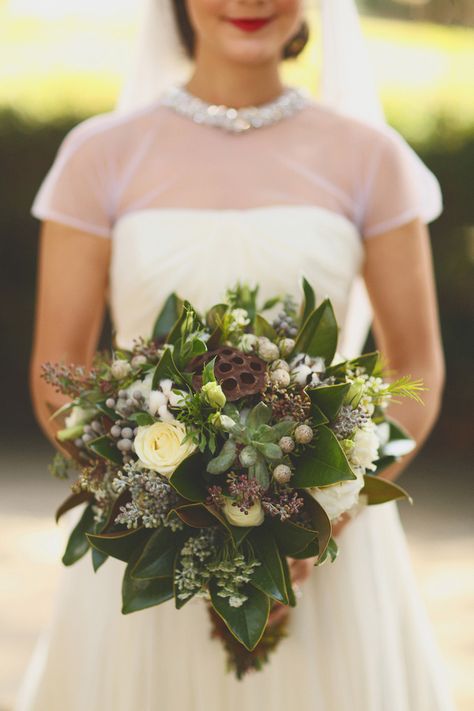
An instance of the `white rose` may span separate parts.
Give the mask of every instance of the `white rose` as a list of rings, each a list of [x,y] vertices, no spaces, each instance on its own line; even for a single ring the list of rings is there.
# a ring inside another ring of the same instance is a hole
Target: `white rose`
[[[196,448],[196,444],[190,440],[183,442],[186,432],[184,424],[178,421],[171,422],[156,422],[151,425],[139,426],[134,442],[135,451],[140,461],[148,468],[168,477],[172,474],[181,462],[189,456]]]
[[[359,493],[364,485],[363,470],[354,468],[353,470],[356,475],[357,479],[342,482],[322,488],[314,487],[307,489],[325,511],[331,521],[335,520],[358,503],[359,499]]]
[[[229,497],[226,497],[223,509],[224,514],[229,523],[233,525],[242,527],[249,526],[257,526],[262,524],[264,520],[264,512],[262,507],[260,501],[256,501],[249,509],[247,514],[239,510],[238,506],[233,506],[233,499]]]
[[[379,458],[378,449],[380,443],[375,423],[370,421],[357,429],[353,441],[353,446],[348,454],[348,458],[351,464],[355,467],[360,467],[366,470],[375,470],[376,466],[373,462]]]

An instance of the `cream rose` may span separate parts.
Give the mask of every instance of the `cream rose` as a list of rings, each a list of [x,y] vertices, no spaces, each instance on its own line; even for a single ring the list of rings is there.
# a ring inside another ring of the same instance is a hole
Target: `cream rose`
[[[356,467],[361,467],[366,470],[375,470],[377,466],[373,463],[379,458],[378,450],[380,442],[377,431],[377,427],[371,420],[356,430],[353,441],[354,446],[348,453],[348,457],[351,464]]]
[[[344,513],[350,510],[358,504],[360,492],[364,485],[363,470],[354,467],[353,471],[357,478],[354,480],[345,481],[325,487],[312,487],[308,489],[312,496],[323,508],[332,522],[337,519]]]
[[[135,451],[140,461],[148,468],[168,477],[173,473],[180,463],[196,450],[196,444],[189,440],[183,443],[186,432],[184,424],[178,421],[171,422],[156,422],[151,425],[139,426],[134,442]]]
[[[247,514],[239,510],[238,506],[233,506],[233,499],[229,497],[226,497],[223,509],[224,514],[229,523],[233,525],[242,527],[249,526],[257,526],[262,524],[264,520],[264,512],[262,507],[260,501],[256,501],[249,509]]]

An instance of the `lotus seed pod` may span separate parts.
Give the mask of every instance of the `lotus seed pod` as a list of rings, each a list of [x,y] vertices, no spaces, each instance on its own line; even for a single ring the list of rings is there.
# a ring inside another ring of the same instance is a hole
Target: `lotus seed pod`
[[[116,404],[116,403],[115,399],[110,397],[110,398],[107,399],[105,403],[108,408],[114,408]]]
[[[133,431],[132,428],[128,427],[124,427],[123,429],[122,427],[121,433],[122,437],[126,439],[131,439],[133,435]]]
[[[287,371],[288,372],[290,371],[290,367],[288,363],[285,360],[281,359],[276,359],[271,365],[271,370],[275,370],[282,369]]]
[[[146,363],[147,361],[147,357],[141,354],[137,354],[139,355],[136,355],[132,358],[131,363],[132,367],[138,367]]]
[[[297,443],[302,444],[308,444],[313,438],[313,431],[310,426],[303,424],[297,426],[294,432],[294,437]]]
[[[115,438],[117,438],[121,436],[121,427],[116,424],[115,424],[111,427],[110,432],[110,434]]]
[[[283,436],[279,441],[279,443],[278,443],[284,454],[288,454],[292,452],[295,448],[295,442],[292,437],[288,436]]]
[[[111,367],[111,372],[114,378],[121,379],[126,377],[130,373],[131,369],[131,365],[126,360],[122,359],[117,359],[112,362]]]
[[[256,463],[257,459],[257,453],[255,449],[251,446],[247,446],[242,449],[239,455],[240,463],[241,461],[242,466],[247,467],[252,466]]]
[[[290,467],[284,464],[278,464],[273,471],[273,477],[278,484],[284,484],[288,483],[291,478],[292,474]]]
[[[279,358],[280,354],[278,346],[271,341],[265,337],[259,337],[258,344],[258,354],[261,358],[267,362],[271,362]]]
[[[130,439],[124,439],[126,438],[118,440],[117,444],[117,448],[121,451],[127,451],[131,450],[131,447],[132,443]]]
[[[295,340],[291,338],[285,338],[281,340],[279,345],[281,353],[282,356],[285,357],[290,354],[293,350],[295,346]]]
[[[291,380],[290,375],[288,371],[283,369],[277,369],[271,373],[271,379],[274,384],[280,387],[285,388],[289,385]]]

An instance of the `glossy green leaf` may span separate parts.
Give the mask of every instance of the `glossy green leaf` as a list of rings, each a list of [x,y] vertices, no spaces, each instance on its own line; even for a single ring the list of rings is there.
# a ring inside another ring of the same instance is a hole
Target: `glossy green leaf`
[[[132,420],[139,426],[144,426],[154,424],[155,418],[147,412],[142,411],[140,412],[135,412],[128,416],[127,415],[128,420]]]
[[[339,442],[333,432],[326,425],[321,425],[317,430],[314,446],[306,448],[301,456],[294,460],[296,470],[292,479],[292,486],[299,488],[305,488],[313,486],[326,486],[343,481],[357,479]]]
[[[343,403],[345,397],[351,386],[350,383],[338,384],[307,389],[306,391],[310,398],[313,405],[318,407],[327,418],[331,421],[335,419]]]
[[[179,517],[185,524],[194,528],[204,528],[209,526],[216,525],[215,517],[211,514],[203,504],[199,503],[194,503],[177,506],[174,510]]]
[[[91,552],[92,556],[92,562],[95,573],[101,566],[109,557],[107,554],[101,552],[94,548],[93,547]]]
[[[364,368],[369,376],[372,374],[379,359],[379,351],[374,351],[369,353],[363,354],[353,359],[343,361],[334,365],[329,366],[326,370],[326,375],[331,376],[342,377],[345,373],[348,367],[353,369],[359,366]]]
[[[330,520],[324,508],[313,498],[309,492],[303,490],[298,493],[303,497],[305,504],[305,511],[309,514],[311,521],[311,528],[317,531],[317,552],[311,555],[324,556],[332,535],[332,528]]]
[[[62,558],[63,564],[67,566],[72,565],[85,555],[89,549],[90,545],[86,535],[86,533],[95,529],[94,513],[92,507],[92,501],[85,508],[80,519],[70,534],[65,551]]]
[[[330,363],[333,359],[336,350],[338,334],[338,327],[332,306],[330,300],[326,299],[310,314],[297,337],[295,348],[295,352],[303,352],[315,357],[320,357],[324,359],[326,363]]]
[[[203,477],[205,470],[205,464],[201,454],[197,453],[187,458],[179,465],[170,478],[170,483],[181,496],[190,501],[201,502],[205,500],[207,496],[207,489]]]
[[[384,503],[390,501],[404,499],[412,503],[414,502],[406,490],[393,482],[378,476],[368,475],[364,475],[364,488],[360,491],[361,495],[367,496],[367,503],[371,505]]]
[[[257,336],[263,336],[268,338],[272,341],[277,341],[277,334],[275,330],[267,320],[260,314],[256,314],[254,321],[254,334]]]
[[[209,328],[213,331],[220,328],[224,317],[229,308],[227,304],[215,304],[206,314],[206,322]]]
[[[103,458],[115,464],[122,465],[123,463],[123,459],[121,454],[112,441],[106,434],[86,443],[86,447]]]
[[[166,348],[164,351],[162,356],[155,368],[152,380],[152,389],[158,389],[160,380],[168,378],[176,381],[177,375],[180,379],[180,374],[174,361],[172,352],[170,348]]]
[[[173,532],[171,529],[163,527],[154,531],[146,543],[134,566],[131,570],[131,577],[138,579],[144,579],[165,578],[173,576],[173,568],[176,552],[181,543],[183,537],[181,532]]]
[[[164,338],[168,335],[178,318],[182,309],[182,302],[175,293],[171,293],[166,300],[161,311],[156,319],[152,332],[152,340],[158,340]]]
[[[143,527],[111,533],[101,533],[97,534],[91,533],[87,533],[87,538],[90,544],[99,551],[117,559],[127,562],[136,550],[142,550],[145,543],[151,535],[151,530]]]
[[[227,626],[234,637],[250,651],[255,648],[262,636],[267,623],[270,609],[270,600],[267,595],[250,585],[244,586],[243,591],[250,598],[240,607],[231,607],[227,598],[218,597],[219,588],[212,579],[209,587],[210,591],[212,606]]]
[[[56,512],[55,518],[56,524],[63,514],[70,510],[87,501],[87,502],[93,500],[94,497],[92,493],[85,491],[81,491],[78,493],[74,493],[67,497],[65,501],[59,507]]]
[[[289,603],[280,553],[274,536],[270,528],[264,525],[255,528],[247,539],[252,545],[256,558],[262,563],[254,569],[251,582],[254,586],[274,599],[284,604]]]
[[[150,580],[138,580],[132,577],[131,573],[136,563],[137,556],[133,555],[126,567],[122,583],[122,613],[127,614],[160,604],[173,598],[173,578],[157,578]]]
[[[315,403],[311,403],[311,425],[314,427],[318,427],[323,424],[327,424],[329,421],[328,419],[319,407]]]
[[[287,558],[282,555],[281,559],[283,574],[284,574],[285,584],[288,596],[288,603],[290,607],[295,607],[297,603],[296,598],[292,584]]]
[[[282,522],[276,518],[270,520],[268,523],[278,544],[280,550],[283,555],[293,557],[305,549],[311,542],[315,540],[317,536],[317,532],[290,521]]]
[[[303,276],[302,285],[304,297],[302,305],[301,325],[303,326],[310,315],[314,310],[316,305],[316,300],[315,293],[312,287],[308,281]]]

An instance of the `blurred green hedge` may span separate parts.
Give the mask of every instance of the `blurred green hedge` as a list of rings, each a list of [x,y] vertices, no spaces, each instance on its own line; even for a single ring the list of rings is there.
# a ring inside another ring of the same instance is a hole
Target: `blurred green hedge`
[[[38,223],[29,213],[33,198],[66,132],[84,116],[67,116],[48,124],[32,123],[13,111],[2,111],[0,115],[1,194],[2,200],[0,231],[2,303],[0,325],[2,337],[1,370],[3,377],[3,394],[9,403],[6,427],[10,435],[36,426],[31,409],[28,385],[28,366],[31,349],[35,293]],[[473,347],[472,297],[474,250],[474,197],[472,193],[472,168],[474,164],[474,128],[463,135],[451,136],[447,127],[440,123],[437,131],[426,144],[414,145],[415,149],[440,180],[444,197],[445,208],[441,217],[430,227],[448,375],[443,412],[430,442],[432,446],[445,442],[467,448],[470,439],[472,403],[466,386]],[[110,337],[110,324],[106,323],[102,339],[105,345]]]

